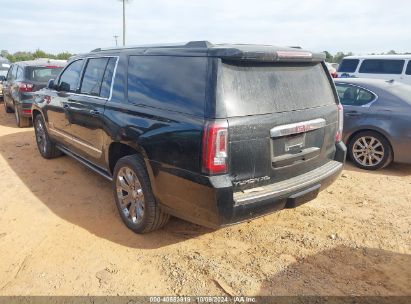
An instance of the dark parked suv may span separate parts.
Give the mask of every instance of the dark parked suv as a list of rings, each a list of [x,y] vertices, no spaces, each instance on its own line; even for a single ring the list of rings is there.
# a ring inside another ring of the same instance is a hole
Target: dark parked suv
[[[148,232],[163,226],[172,215],[209,227],[218,227],[242,221],[284,208],[292,208],[316,197],[317,193],[335,179],[342,169],[347,149],[341,141],[342,123],[342,110],[331,78],[323,62],[325,56],[298,49],[251,45],[214,45],[207,42],[192,42],[182,45],[147,46],[96,50],[73,58],[56,80],[49,82],[48,88],[38,92],[32,112],[39,151],[46,159],[65,153],[112,181],[115,199],[122,219],[129,228],[138,233]]]
[[[61,71],[66,64],[66,60],[36,59],[38,60],[15,62],[10,68],[7,74],[6,80],[3,83],[4,106],[7,113],[15,112],[16,122],[18,127],[28,127],[31,123],[31,106],[33,102],[33,97],[32,92],[39,90],[47,86],[48,80],[55,78]]]

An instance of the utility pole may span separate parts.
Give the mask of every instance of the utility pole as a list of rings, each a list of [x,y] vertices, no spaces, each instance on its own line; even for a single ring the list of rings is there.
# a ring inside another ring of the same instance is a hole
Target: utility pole
[[[126,0],[123,0],[123,46],[125,46],[125,42],[126,30],[125,12],[125,4]]]
[[[117,40],[119,36],[117,35],[112,36],[114,37],[116,45],[117,48],[118,45],[118,40]]]

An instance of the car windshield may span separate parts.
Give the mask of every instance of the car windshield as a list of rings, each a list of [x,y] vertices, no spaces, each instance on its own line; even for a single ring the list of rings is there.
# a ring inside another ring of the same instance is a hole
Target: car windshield
[[[48,80],[57,78],[57,77],[63,68],[64,67],[46,66],[44,67],[29,67],[27,68],[28,72],[27,78],[32,81],[39,82],[47,82]]]

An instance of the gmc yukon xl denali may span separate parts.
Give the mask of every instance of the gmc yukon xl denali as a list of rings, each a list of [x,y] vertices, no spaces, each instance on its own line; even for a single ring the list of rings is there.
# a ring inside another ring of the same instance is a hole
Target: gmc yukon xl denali
[[[122,219],[127,226],[137,233],[145,233],[162,227],[171,215],[205,226],[218,227],[247,220],[284,208],[293,208],[316,197],[319,191],[331,183],[341,173],[347,149],[341,140],[342,130],[342,110],[331,78],[324,64],[324,55],[299,49],[254,45],[215,45],[202,41],[184,44],[100,49],[72,58],[58,78],[49,82],[48,87],[38,92],[31,110],[39,152],[45,159],[67,154],[111,181],[115,200]]]

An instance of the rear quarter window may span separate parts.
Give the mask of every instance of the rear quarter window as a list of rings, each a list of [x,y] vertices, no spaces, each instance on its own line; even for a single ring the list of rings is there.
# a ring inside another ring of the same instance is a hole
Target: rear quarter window
[[[293,111],[298,110],[323,106],[337,103],[336,102],[333,91],[332,86],[324,68],[321,63],[273,63],[259,64],[255,63],[251,64],[236,62],[223,62],[219,68],[218,79],[218,101],[225,103],[226,112],[228,117],[254,115]]]
[[[128,70],[128,99],[130,103],[137,104],[200,116],[204,115],[204,110],[206,83],[207,58],[199,57],[150,56],[130,56]]]
[[[362,62],[359,72],[359,73],[382,74],[400,74],[402,73],[405,62],[405,60],[392,60],[372,59],[367,59]]]

